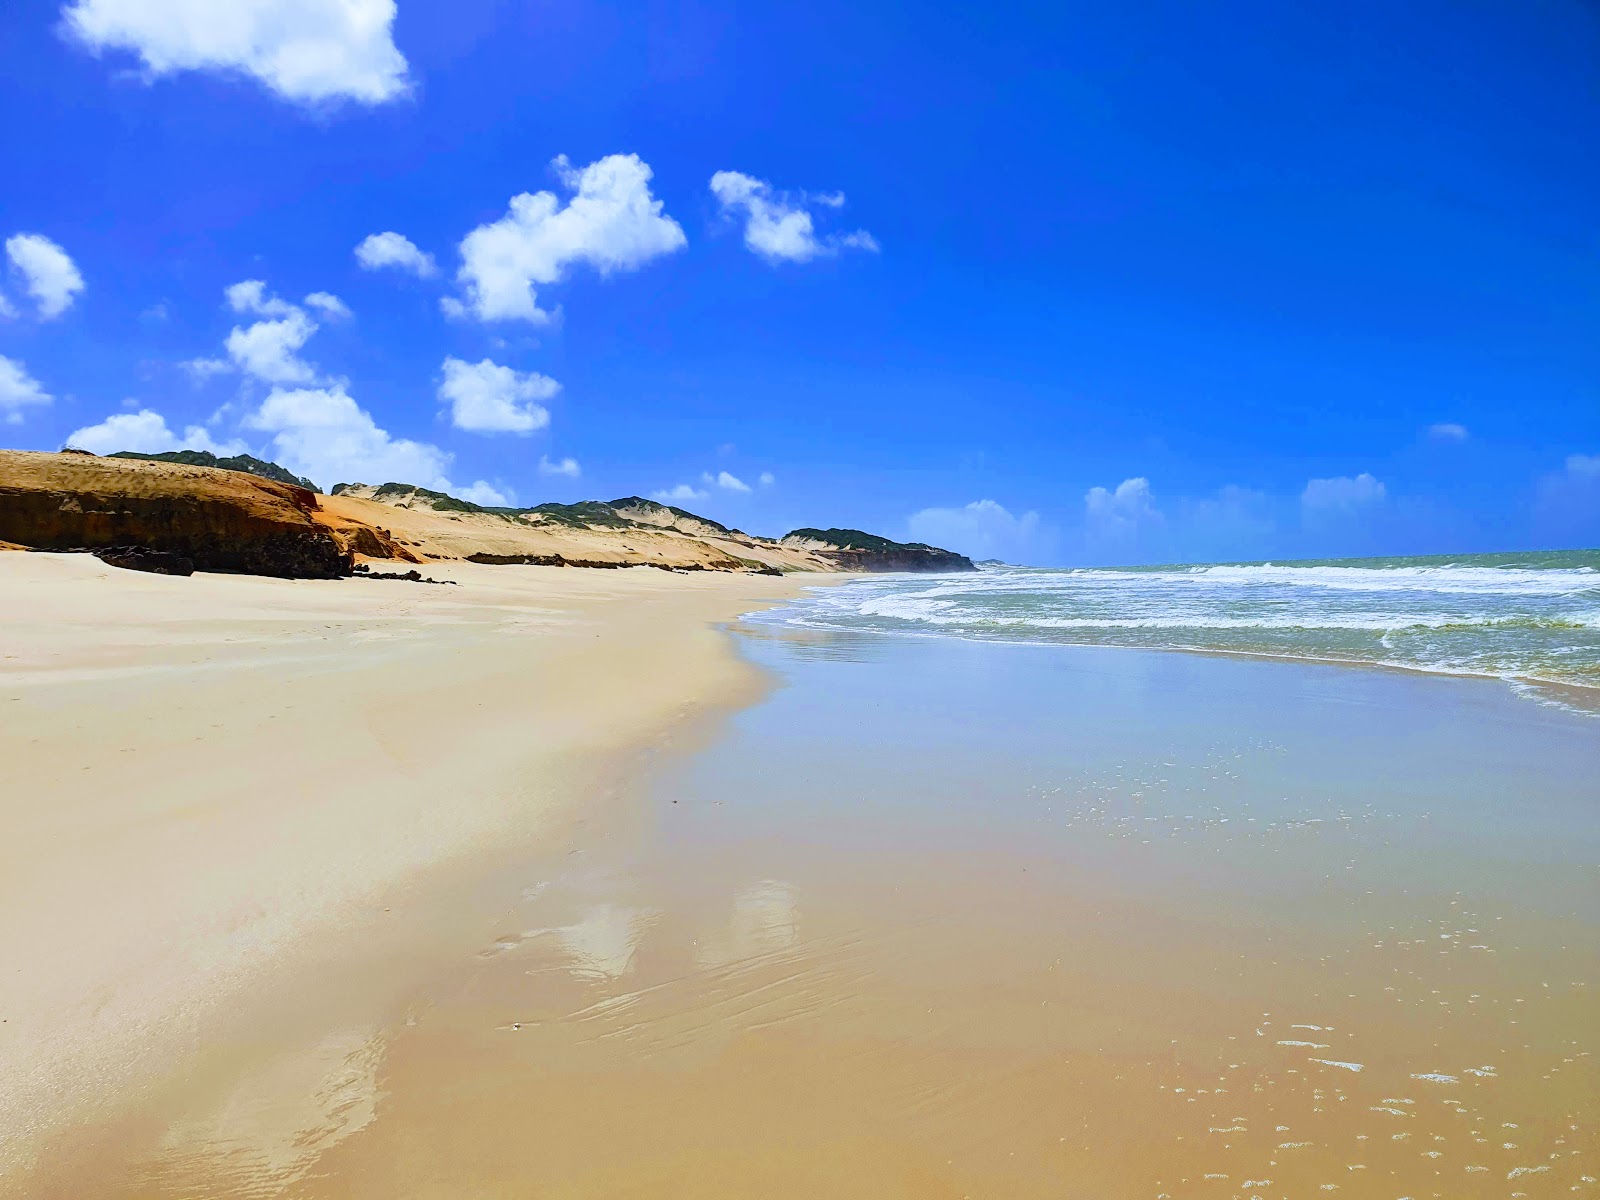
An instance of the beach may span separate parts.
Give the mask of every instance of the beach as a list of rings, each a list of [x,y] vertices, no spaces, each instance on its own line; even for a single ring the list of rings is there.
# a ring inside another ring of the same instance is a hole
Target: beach
[[[228,1081],[303,1046],[362,1047],[402,1013],[417,983],[494,933],[492,918],[521,885],[506,873],[567,837],[662,749],[694,737],[700,718],[761,693],[761,676],[738,660],[714,624],[794,590],[786,580],[746,576],[429,565],[429,577],[460,580],[458,587],[375,580],[288,581],[221,575],[174,578],[117,571],[86,555],[0,554],[0,741],[6,776],[0,868],[0,953],[8,967],[0,1004],[0,1191],[15,1195],[92,1195],[139,1189],[130,1172],[149,1139]]]
[[[429,565],[461,587],[115,575],[86,557],[6,555],[8,757],[28,784],[8,793],[7,962],[5,1066],[13,1194],[35,1196],[1061,1197],[1554,1196],[1595,1186],[1600,1083],[1596,1060],[1600,725],[1586,712],[1477,676],[1111,645],[1038,644],[850,629],[839,613],[962,586],[958,581],[789,579]]]

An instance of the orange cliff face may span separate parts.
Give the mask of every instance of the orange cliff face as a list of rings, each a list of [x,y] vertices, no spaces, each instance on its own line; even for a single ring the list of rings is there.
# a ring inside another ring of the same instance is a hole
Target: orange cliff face
[[[350,573],[351,549],[328,525],[318,520],[319,498],[308,490],[235,471],[157,462],[102,458],[87,454],[0,451],[0,540],[31,549],[65,550],[136,546],[188,558],[198,568],[294,578],[331,578]]]

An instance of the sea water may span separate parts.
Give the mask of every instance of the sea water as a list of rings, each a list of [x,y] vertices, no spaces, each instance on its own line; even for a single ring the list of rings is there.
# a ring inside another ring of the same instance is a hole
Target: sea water
[[[1378,665],[1439,673],[1493,676],[1523,684],[1600,690],[1600,550],[1541,553],[1186,565],[1110,569],[999,567],[955,575],[882,577],[818,589],[799,603],[754,619],[794,627],[1012,641],[1147,647]]]

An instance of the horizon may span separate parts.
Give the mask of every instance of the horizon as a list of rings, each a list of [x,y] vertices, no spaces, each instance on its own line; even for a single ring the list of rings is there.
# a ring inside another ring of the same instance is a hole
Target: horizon
[[[16,186],[0,202],[0,427],[16,448],[251,453],[328,488],[350,478],[389,478],[494,507],[638,494],[738,528],[840,527],[1039,566],[1175,565],[1578,550],[1600,545],[1600,260],[1593,237],[1600,168],[1583,150],[1600,130],[1600,12],[1571,0],[1521,12],[1466,12],[1442,3],[1292,13],[1240,2],[1199,14],[1165,3],[1133,13],[824,7],[796,15],[701,6],[674,12],[361,0],[366,27],[304,12],[279,29],[213,13],[180,30],[161,1],[27,0],[8,14],[0,102],[31,117],[0,132]]]

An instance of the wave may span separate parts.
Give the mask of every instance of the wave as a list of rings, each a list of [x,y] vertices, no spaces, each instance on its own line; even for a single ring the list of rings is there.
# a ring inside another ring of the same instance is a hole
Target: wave
[[[1124,569],[1082,568],[1027,570],[994,570],[965,582],[950,581],[946,586],[983,593],[1036,588],[1048,577],[1127,588],[1163,583],[1186,587],[1301,587],[1340,591],[1395,592],[1425,592],[1466,595],[1574,595],[1592,591],[1600,596],[1600,572],[1592,568],[1540,569],[1458,566],[1372,568],[1368,567],[1302,566],[1263,564]]]
[[[1403,562],[1212,564],[1157,568],[991,569],[979,575],[868,578],[815,590],[794,607],[771,613],[765,620],[822,629],[1005,641],[1143,647],[1388,666],[1439,673],[1480,675],[1600,689],[1600,552],[1537,556],[1562,560],[1554,564]]]
[[[1421,630],[1459,632],[1499,629],[1537,631],[1600,630],[1600,611],[1577,618],[1501,617],[1465,618],[1455,615],[1352,614],[1320,618],[1301,616],[1227,618],[1204,615],[1190,616],[1173,615],[1121,618],[1018,616],[996,616],[980,612],[929,611],[912,604],[886,601],[864,603],[856,610],[863,614],[944,626],[972,625],[1008,628],[1079,629],[1141,629],[1319,631],[1342,630],[1387,633]]]

